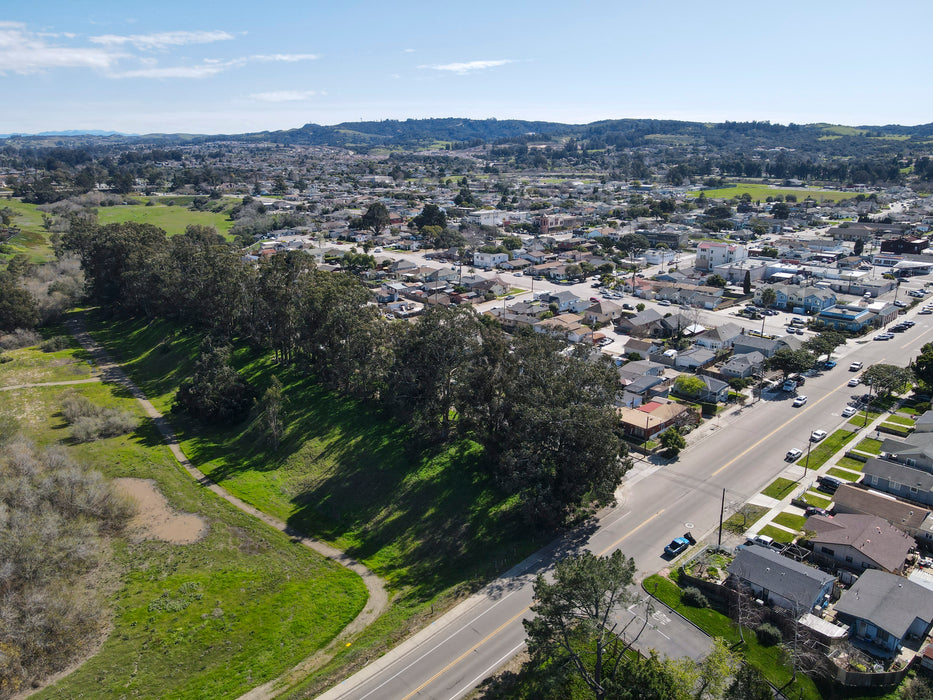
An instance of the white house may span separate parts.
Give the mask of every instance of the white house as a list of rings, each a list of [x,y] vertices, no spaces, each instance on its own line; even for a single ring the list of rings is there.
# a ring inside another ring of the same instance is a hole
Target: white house
[[[509,253],[485,253],[476,251],[478,252],[474,252],[473,266],[480,268],[487,269],[495,267],[501,263],[509,260]]]
[[[747,247],[741,244],[713,242],[702,242],[698,245],[695,263],[695,268],[699,270],[710,271],[716,266],[734,263],[747,259],[748,255]]]

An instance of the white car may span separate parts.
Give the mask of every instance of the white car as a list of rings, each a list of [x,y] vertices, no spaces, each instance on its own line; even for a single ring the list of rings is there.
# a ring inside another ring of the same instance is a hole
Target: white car
[[[859,377],[855,377],[851,379],[850,379],[847,384],[850,387],[855,387],[859,385],[861,381]]]
[[[846,406],[843,410],[841,414],[843,418],[847,418],[852,416],[857,413],[857,409],[852,406]]]
[[[809,437],[812,442],[819,442],[827,436],[827,432],[823,430],[814,430]]]
[[[793,402],[792,406],[797,407],[803,406],[807,402],[808,398],[806,395],[798,395]]]
[[[849,366],[849,371],[853,371],[853,372],[861,370],[864,364],[860,361],[854,361],[856,362],[852,362]]]
[[[786,454],[785,459],[788,461],[795,461],[803,455],[802,450],[795,448],[790,450]]]

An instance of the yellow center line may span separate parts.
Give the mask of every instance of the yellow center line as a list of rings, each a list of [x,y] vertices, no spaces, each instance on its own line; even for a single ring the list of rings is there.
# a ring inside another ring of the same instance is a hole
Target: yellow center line
[[[525,606],[524,608],[462,654],[428,679],[401,699],[408,700],[419,693],[426,687],[459,663],[478,648],[500,633],[504,629],[530,610],[530,606]],[[601,557],[612,549],[663,513],[665,509],[662,509],[625,534],[609,546],[600,552]]]
[[[828,393],[818,400],[811,404],[805,409],[799,412],[756,442],[751,445],[742,452],[727,462],[710,476],[714,477],[737,461],[745,456],[771,437],[785,428],[791,423],[801,417],[803,414],[812,409],[841,389],[847,388],[848,384],[843,384]],[[882,358],[879,363],[883,362],[885,358]]]

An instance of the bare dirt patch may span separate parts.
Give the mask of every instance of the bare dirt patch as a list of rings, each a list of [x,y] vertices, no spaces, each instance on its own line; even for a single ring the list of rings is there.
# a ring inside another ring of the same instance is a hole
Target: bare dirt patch
[[[114,487],[132,499],[138,506],[137,512],[128,525],[127,532],[130,537],[138,540],[156,539],[175,544],[192,544],[206,535],[207,525],[198,515],[175,512],[152,480],[133,478],[118,478],[113,481]]]

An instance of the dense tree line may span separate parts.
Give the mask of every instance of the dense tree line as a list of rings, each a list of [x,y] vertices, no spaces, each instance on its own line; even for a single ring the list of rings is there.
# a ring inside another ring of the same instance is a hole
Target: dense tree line
[[[191,225],[185,234],[171,238],[155,226],[135,223],[97,225],[86,223],[70,228],[62,243],[81,257],[89,299],[115,314],[151,318],[161,317],[192,325],[210,335],[194,375],[179,392],[177,404],[203,420],[232,421],[243,415],[252,394],[231,375],[225,345],[243,343],[272,352],[277,361],[308,369],[328,388],[354,398],[379,403],[396,418],[411,424],[413,439],[434,445],[468,437],[485,447],[484,467],[505,492],[519,494],[529,519],[551,525],[560,522],[583,503],[608,504],[628,464],[614,405],[619,378],[607,360],[592,361],[584,354],[566,356],[563,342],[534,333],[510,336],[478,317],[469,307],[429,308],[417,322],[385,322],[372,303],[372,293],[350,274],[318,270],[310,257],[301,252],[281,253],[250,267],[214,230]]]

